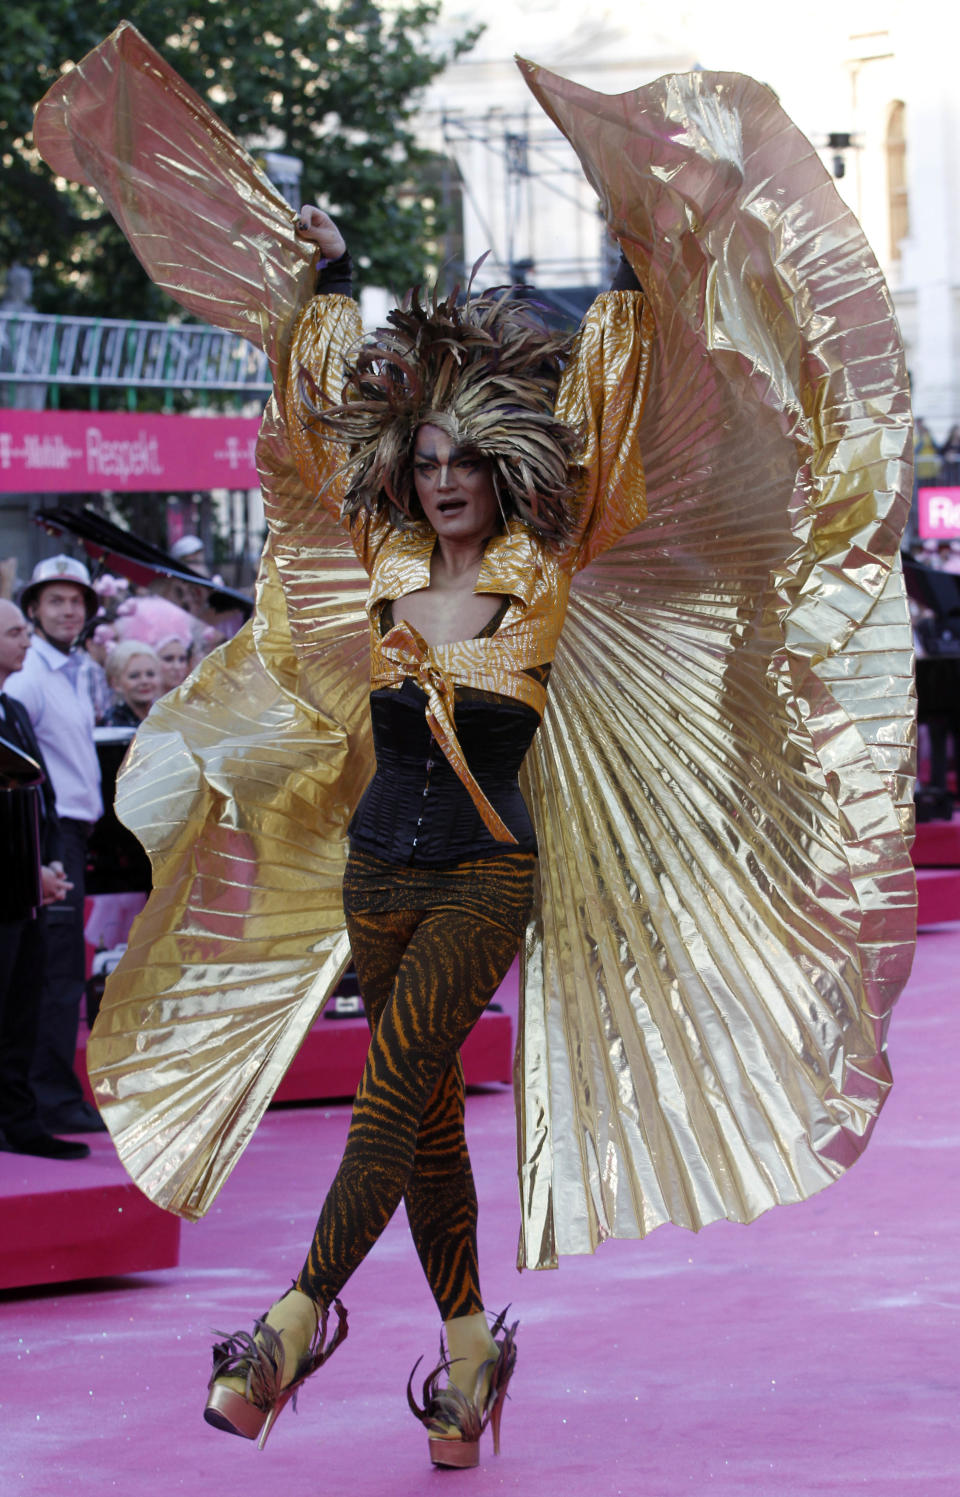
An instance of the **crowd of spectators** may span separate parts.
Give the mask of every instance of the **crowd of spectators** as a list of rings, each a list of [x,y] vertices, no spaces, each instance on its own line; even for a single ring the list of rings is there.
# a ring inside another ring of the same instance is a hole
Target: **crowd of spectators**
[[[151,595],[131,596],[113,577],[107,578],[108,599],[80,636],[79,644],[84,653],[82,673],[87,691],[93,700],[96,722],[101,725],[137,727],[157,698],[182,683],[192,666],[207,651],[209,631],[185,610],[164,598]]]
[[[85,1098],[75,1067],[81,1006],[86,987],[85,890],[89,841],[104,812],[97,744],[98,730],[136,730],[159,697],[183,682],[189,671],[219,638],[205,622],[167,598],[131,588],[125,579],[105,575],[92,582],[85,564],[65,555],[40,561],[26,585],[15,587],[15,567],[7,561],[0,570],[0,591],[17,595],[0,599],[0,772],[7,795],[3,798],[7,865],[0,887],[0,1149],[57,1159],[80,1159],[91,1151],[80,1135],[104,1130],[100,1114]]]
[[[941,539],[941,540],[914,541],[907,549],[907,554],[921,565],[933,571],[949,573],[960,576],[960,540]]]

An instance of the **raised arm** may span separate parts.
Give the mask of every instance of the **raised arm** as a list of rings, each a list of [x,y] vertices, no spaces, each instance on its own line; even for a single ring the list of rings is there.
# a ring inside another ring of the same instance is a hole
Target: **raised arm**
[[[344,377],[344,359],[361,334],[360,312],[352,298],[352,264],[342,235],[331,217],[315,205],[304,205],[295,223],[299,238],[317,247],[317,293],[304,309],[294,327],[284,387],[284,411],[288,438],[299,476],[311,494],[333,518],[339,520],[344,483],[338,474],[347,458],[347,452],[322,425],[317,413],[341,400]]]
[[[644,521],[647,512],[645,479],[638,434],[649,382],[653,322],[629,265],[613,285],[631,284],[638,289],[618,289],[599,295],[588,311],[580,328],[572,357],[566,369],[557,402],[557,416],[583,432],[581,458],[585,478],[580,499],[578,534],[573,547],[575,569],[580,569]]]

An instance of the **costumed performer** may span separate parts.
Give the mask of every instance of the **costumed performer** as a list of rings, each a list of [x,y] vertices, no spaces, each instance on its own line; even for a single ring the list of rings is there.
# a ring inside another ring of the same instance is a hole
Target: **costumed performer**
[[[860,1155],[888,1089],[885,1019],[909,968],[915,901],[908,852],[912,695],[898,540],[908,506],[910,421],[902,354],[883,277],[815,155],[764,88],[734,74],[677,76],[610,100],[527,66],[531,88],[572,141],[646,293],[619,289],[598,298],[568,355],[503,295],[403,310],[365,347],[331,225],[310,208],[303,221],[335,259],[316,276],[288,209],[215,116],[126,25],[55,86],[38,113],[37,146],[58,173],[95,184],[152,276],[189,308],[265,347],[276,383],[257,449],[270,528],[254,623],[157,706],[139,732],[122,787],[123,814],[151,852],[156,889],[109,987],[89,1052],[98,1097],[127,1168],[152,1198],[191,1217],[208,1208],[348,956],[339,885],[351,833],[343,902],[374,1030],[346,1151],[295,1290],[217,1352],[207,1415],[228,1429],[264,1436],[295,1385],[325,1360],[346,1329],[337,1293],[403,1192],[454,1359],[449,1392],[428,1381],[432,1458],[468,1465],[482,1423],[498,1414],[515,1355],[511,1328],[494,1348],[481,1318],[467,1160],[460,1150],[459,1042],[486,1002],[521,931],[531,890],[518,1079],[523,1263],[544,1267],[613,1235],[642,1235],[660,1223],[742,1219],[823,1188]],[[551,699],[524,768],[529,819],[514,774],[543,711],[548,667]],[[443,1157],[442,1211],[417,1192]],[[437,822],[421,809],[434,796],[454,811]]]
[[[531,909],[536,840],[517,777],[541,715],[572,576],[597,546],[638,525],[645,513],[642,469],[636,457],[627,479],[603,492],[592,490],[575,457],[583,433],[554,414],[571,341],[551,333],[509,289],[422,305],[416,296],[348,358],[343,402],[333,406],[317,375],[331,366],[331,343],[348,318],[352,345],[359,333],[349,292],[347,247],[329,216],[311,205],[301,211],[300,232],[321,247],[320,289],[295,328],[287,385],[288,431],[303,479],[348,531],[370,581],[371,711],[376,770],[348,827],[350,850],[342,886],[346,927],[372,1036],[344,1154],[295,1287],[249,1335],[233,1336],[219,1351],[206,1417],[239,1433],[259,1433],[264,1411],[283,1405],[274,1384],[250,1388],[270,1347],[271,1367],[313,1370],[316,1326],[404,1199],[413,1237],[442,1321],[448,1352],[425,1384],[423,1418],[435,1464],[476,1465],[478,1437],[489,1420],[498,1449],[500,1413],[515,1361],[514,1331],[500,1315],[489,1330],[480,1291],[476,1239],[477,1204],[464,1131],[464,1086],[459,1050],[515,958]],[[630,452],[645,390],[641,297],[636,290],[615,293],[594,310],[595,330],[627,353],[599,437],[604,468]],[[298,1352],[296,1362],[272,1334],[278,1330]]]

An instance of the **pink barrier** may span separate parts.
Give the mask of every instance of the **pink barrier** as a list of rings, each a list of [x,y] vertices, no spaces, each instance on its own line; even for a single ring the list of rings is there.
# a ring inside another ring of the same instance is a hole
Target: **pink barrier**
[[[243,489],[259,487],[254,458],[259,417],[159,415],[154,414],[2,410],[0,414],[0,493],[168,490],[174,492],[216,488]]]

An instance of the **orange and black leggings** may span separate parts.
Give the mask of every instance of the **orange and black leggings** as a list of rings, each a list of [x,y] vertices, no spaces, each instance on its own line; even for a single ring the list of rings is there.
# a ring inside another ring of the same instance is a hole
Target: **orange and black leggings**
[[[371,1031],[371,1041],[341,1164],[325,1201],[297,1287],[322,1304],[329,1304],[374,1244],[403,1197],[416,1249],[443,1320],[481,1310],[476,1237],[477,1201],[464,1132],[464,1083],[458,1051],[510,967],[529,915],[535,859],[533,854],[508,854],[472,860],[441,868],[399,867],[355,850],[349,858],[344,883],[344,906],[355,965]]]

